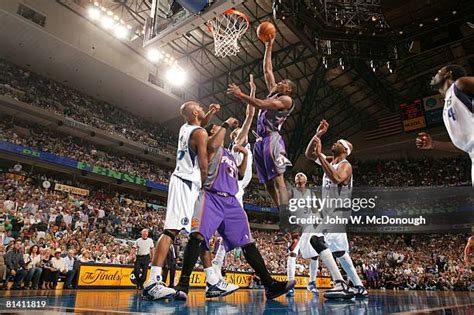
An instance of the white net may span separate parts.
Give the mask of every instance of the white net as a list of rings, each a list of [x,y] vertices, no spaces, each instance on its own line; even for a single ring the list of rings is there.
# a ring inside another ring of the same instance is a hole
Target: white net
[[[235,56],[240,51],[239,40],[249,27],[249,22],[245,17],[239,14],[226,12],[212,20],[208,21],[208,25],[210,28],[213,35],[214,41],[215,55],[218,57]]]

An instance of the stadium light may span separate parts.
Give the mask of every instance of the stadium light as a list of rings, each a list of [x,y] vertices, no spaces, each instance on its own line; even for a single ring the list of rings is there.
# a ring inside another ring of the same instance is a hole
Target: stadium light
[[[114,35],[119,39],[126,39],[128,37],[129,33],[129,32],[126,27],[119,25],[114,30]]]
[[[104,29],[109,29],[113,27],[114,23],[113,19],[110,17],[106,16],[101,19],[101,24]]]
[[[90,7],[88,11],[88,14],[91,20],[96,20],[100,19],[101,15],[101,13],[99,9],[92,7]]]
[[[186,79],[186,74],[184,70],[177,66],[173,66],[167,70],[166,76],[167,80],[173,85],[178,86],[180,86],[185,83]]]
[[[155,49],[152,49],[147,52],[147,59],[151,61],[152,62],[156,62],[163,58],[163,54],[159,51]]]

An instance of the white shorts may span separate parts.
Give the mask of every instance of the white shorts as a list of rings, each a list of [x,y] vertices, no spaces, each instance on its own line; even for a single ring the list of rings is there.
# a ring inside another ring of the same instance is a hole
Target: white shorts
[[[318,254],[311,244],[310,245],[310,240],[313,235],[316,235],[316,233],[302,233],[299,243],[300,245],[300,252],[302,257],[306,259],[309,259],[313,257],[318,256]]]
[[[324,241],[331,252],[344,251],[348,252],[349,248],[348,241],[346,233],[329,233],[325,234],[319,233],[303,233],[300,238],[301,245],[300,250],[301,254],[303,258],[308,259],[319,255],[318,254],[311,244],[310,240],[312,236],[324,237]]]
[[[474,152],[472,152],[468,155],[470,155],[471,161],[471,183],[474,188]]]
[[[199,188],[190,181],[186,181],[176,176],[172,175],[170,180],[168,193],[166,217],[164,225],[164,229],[177,230],[184,230],[189,233],[191,228],[191,220],[193,216],[194,206],[199,194]]]
[[[242,207],[243,209],[243,199],[244,191],[242,187],[241,189],[240,183],[239,181],[239,189],[235,196],[237,200],[240,204]]]

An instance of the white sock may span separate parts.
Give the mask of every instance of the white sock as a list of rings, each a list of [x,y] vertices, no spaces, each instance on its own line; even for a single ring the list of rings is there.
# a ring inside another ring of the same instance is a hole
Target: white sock
[[[211,285],[214,285],[218,283],[219,279],[214,272],[214,270],[212,266],[204,269],[206,277],[206,281]]]
[[[318,268],[319,263],[319,259],[313,260],[315,259],[310,259],[309,270],[310,279],[308,280],[311,282],[315,282],[316,280]]]
[[[225,256],[226,254],[225,247],[221,241],[217,250],[214,258],[212,262],[213,265],[217,265],[219,268],[221,270],[224,263]]]
[[[295,279],[296,267],[296,257],[293,257],[289,256],[287,260],[287,272],[288,280],[293,280]]]
[[[355,286],[362,286],[362,283],[359,277],[351,259],[348,253],[347,252],[342,256],[338,258],[338,259],[342,267]]]
[[[335,261],[331,251],[329,249],[325,249],[319,253],[319,256],[328,269],[334,281],[335,280],[343,280],[343,278]]]
[[[150,275],[149,279],[147,282],[147,284],[150,284],[156,281],[161,281],[162,267],[156,266],[151,266]],[[158,275],[160,278],[158,279]]]

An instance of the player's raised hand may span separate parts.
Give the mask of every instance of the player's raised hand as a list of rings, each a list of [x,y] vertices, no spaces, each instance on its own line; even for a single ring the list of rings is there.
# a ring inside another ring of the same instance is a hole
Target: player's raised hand
[[[242,93],[240,89],[236,84],[232,83],[230,83],[228,88],[227,90],[227,94],[231,94],[235,96],[240,97],[240,96]]]
[[[209,105],[209,111],[213,112],[214,114],[220,111],[220,106],[221,108],[220,104],[213,103]]]
[[[433,149],[433,142],[432,138],[429,134],[425,132],[420,132],[422,133],[419,133],[416,139],[416,145],[418,149],[426,150]]]
[[[320,137],[326,133],[329,127],[329,124],[324,118],[320,123],[317,129],[316,136],[316,137]]]
[[[233,146],[233,150],[236,152],[241,153],[245,155],[249,154],[248,153],[246,148],[239,144],[237,144]]]
[[[231,127],[229,128],[234,129],[238,127],[239,126],[239,122],[236,118],[230,117],[226,120],[226,123]]]
[[[254,79],[253,74],[250,74],[249,83],[251,89],[251,93],[256,91],[256,86],[254,82]]]
[[[314,148],[314,154],[319,157],[322,153],[322,146],[321,139],[319,137],[315,137],[313,138]]]

